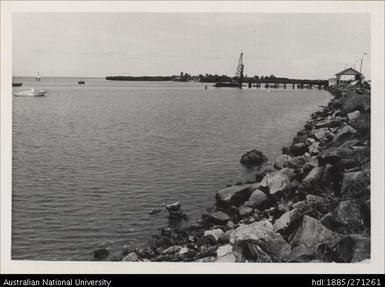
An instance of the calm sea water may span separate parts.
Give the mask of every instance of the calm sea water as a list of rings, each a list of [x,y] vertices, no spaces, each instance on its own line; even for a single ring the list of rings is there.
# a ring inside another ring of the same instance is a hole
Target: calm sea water
[[[209,87],[206,91],[202,83],[146,82],[113,82],[100,79],[86,79],[86,85],[77,85],[77,78],[44,78],[37,84],[31,79],[22,78],[23,86],[13,91],[21,90],[31,87],[42,87],[49,90],[48,96],[39,98],[13,97],[13,132],[12,259],[57,260],[92,260],[93,250],[101,246],[112,248],[112,252],[120,253],[123,245],[141,247],[159,228],[167,225],[166,212],[149,216],[150,210],[178,200],[193,224],[213,202],[216,191],[236,182],[252,178],[252,174],[238,163],[243,152],[256,148],[263,151],[271,160],[280,154],[282,146],[287,145],[317,107],[326,104],[330,97],[326,91],[291,90],[223,89]]]

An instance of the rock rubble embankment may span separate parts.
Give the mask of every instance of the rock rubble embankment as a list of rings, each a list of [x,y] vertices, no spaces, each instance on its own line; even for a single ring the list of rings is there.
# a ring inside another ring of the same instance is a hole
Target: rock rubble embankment
[[[312,114],[304,129],[297,133],[291,146],[283,148],[283,153],[270,164],[262,153],[256,150],[249,152],[242,157],[241,162],[246,165],[261,165],[265,173],[256,175],[255,183],[229,187],[217,192],[215,206],[195,224],[186,228],[162,228],[143,249],[124,250],[121,260],[127,261],[211,262],[360,262],[370,258],[370,90],[365,86],[351,86],[346,84],[329,89],[334,97],[327,106]],[[179,204],[167,206],[171,216],[181,216]]]

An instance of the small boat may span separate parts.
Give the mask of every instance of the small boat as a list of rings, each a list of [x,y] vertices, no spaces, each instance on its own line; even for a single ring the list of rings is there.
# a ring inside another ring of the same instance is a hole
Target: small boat
[[[44,95],[48,92],[47,90],[43,90],[37,89],[31,88],[33,89],[22,91],[17,92],[16,91],[15,96],[28,97],[37,97],[46,96]]]
[[[20,82],[12,82],[12,87],[18,87],[22,86],[22,83]]]
[[[79,85],[84,84],[85,84],[85,81],[83,80],[82,80],[78,81],[78,83]]]

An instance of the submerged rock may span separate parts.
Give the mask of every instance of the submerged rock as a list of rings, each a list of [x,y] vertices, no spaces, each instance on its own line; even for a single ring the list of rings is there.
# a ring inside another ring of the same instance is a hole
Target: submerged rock
[[[152,215],[162,212],[160,211],[163,211],[159,208],[155,208],[153,209],[147,214]]]
[[[109,256],[110,252],[109,249],[105,248],[101,248],[94,251],[94,258],[98,260],[102,260]]]
[[[176,202],[171,204],[166,205],[166,209],[169,211],[176,211],[180,209],[181,205],[179,201]]]
[[[251,150],[250,152],[249,150],[246,154],[242,155],[240,162],[244,165],[249,166],[254,166],[263,164],[263,163],[268,161],[268,160],[267,156],[262,153],[261,151],[255,150]]]

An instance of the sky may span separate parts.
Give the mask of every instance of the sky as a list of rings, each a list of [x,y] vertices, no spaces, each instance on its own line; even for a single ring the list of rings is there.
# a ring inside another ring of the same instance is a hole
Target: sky
[[[241,50],[244,54],[245,73],[249,76],[273,75],[282,77],[314,79],[327,79],[347,67],[355,67],[359,71],[361,56],[365,53],[362,72],[370,79],[370,14],[325,14],[199,13],[47,13],[14,13],[13,18],[13,76],[20,76],[60,76],[101,77],[117,75],[139,76],[144,75],[174,75],[183,72],[191,74],[221,74],[234,75]]]

